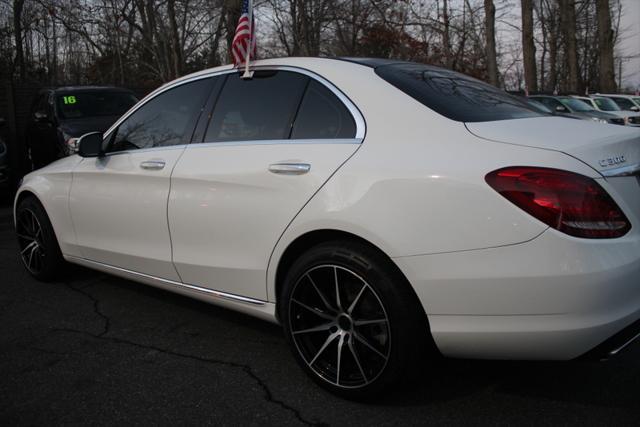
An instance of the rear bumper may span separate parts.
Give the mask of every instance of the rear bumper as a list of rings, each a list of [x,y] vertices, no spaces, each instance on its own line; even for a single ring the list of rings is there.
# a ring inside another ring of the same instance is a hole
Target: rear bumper
[[[547,230],[536,239],[517,245],[463,252],[394,258],[396,262],[412,284],[428,315],[433,338],[441,353],[446,356],[467,358],[568,360],[578,357],[601,345],[611,351],[627,335],[619,333],[640,320],[640,234],[637,229],[621,239],[591,240],[573,238],[553,230]]]
[[[588,359],[605,360],[618,354],[633,343],[640,339],[640,319],[639,319],[602,343],[583,355],[581,358]]]

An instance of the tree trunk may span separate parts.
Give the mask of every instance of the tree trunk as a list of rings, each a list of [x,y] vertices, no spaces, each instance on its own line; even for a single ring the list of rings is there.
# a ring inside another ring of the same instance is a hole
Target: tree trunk
[[[560,6],[561,26],[564,38],[565,46],[565,54],[567,61],[568,77],[566,89],[570,92],[579,93],[578,63],[576,33],[576,23],[575,0],[560,0]]]
[[[609,0],[596,0],[597,16],[597,20],[599,64],[599,79],[600,91],[612,93],[616,91],[616,86],[614,70],[614,63],[613,52],[614,48],[613,37],[613,33],[611,25],[611,21]]]
[[[235,31],[241,14],[241,8],[242,0],[225,0],[226,22],[227,38],[228,56],[230,61],[233,62],[232,47],[232,42],[235,35]]]
[[[529,91],[536,92],[537,88],[536,61],[535,56],[535,47],[533,33],[533,5],[532,0],[521,0],[522,14],[522,34],[523,56],[523,63],[525,78],[525,84]]]
[[[492,0],[484,0],[485,18],[485,48],[487,68],[489,83],[495,86],[498,86],[498,76],[496,52],[495,33],[495,6]]]
[[[24,57],[22,29],[22,13],[25,0],[14,0],[13,5],[14,36],[16,48],[15,63],[14,67],[17,67],[19,71],[19,78],[22,83],[26,78],[26,69]]]
[[[443,49],[445,66],[448,68],[452,68],[452,58],[450,38],[450,26],[449,11],[448,0],[443,0],[443,37],[442,35]]]
[[[176,19],[175,0],[168,0],[167,7],[170,29],[170,66],[172,78],[178,78],[182,73],[182,50],[180,40],[180,36]]]

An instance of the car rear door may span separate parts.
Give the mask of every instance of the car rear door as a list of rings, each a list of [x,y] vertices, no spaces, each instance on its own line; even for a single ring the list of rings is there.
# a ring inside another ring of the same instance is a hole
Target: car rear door
[[[170,238],[167,220],[167,202],[169,193],[171,172],[192,137],[193,130],[212,86],[212,79],[207,78],[185,83],[163,91],[140,106],[104,138],[108,145],[106,155],[98,158],[84,158],[74,171],[70,199],[70,208],[79,247],[84,258],[96,262],[166,279],[180,281],[172,263]]]
[[[289,223],[327,179],[357,150],[364,134],[364,122],[355,107],[336,89],[328,83],[299,71],[279,69],[256,72],[251,80],[243,80],[236,71],[228,74],[216,102],[201,143],[188,146],[173,172],[168,212],[172,240],[174,264],[184,283],[231,294],[266,300],[266,272],[270,255],[277,241]]]

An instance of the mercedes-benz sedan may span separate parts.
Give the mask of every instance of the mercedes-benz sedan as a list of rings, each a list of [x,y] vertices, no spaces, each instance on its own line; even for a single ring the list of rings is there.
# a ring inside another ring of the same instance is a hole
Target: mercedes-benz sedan
[[[460,74],[431,66],[386,60],[289,58],[257,61],[250,79],[229,66],[207,70],[170,82],[143,99],[103,134],[87,134],[79,141],[79,154],[60,160],[25,177],[15,200],[15,223],[23,262],[36,279],[52,280],[66,261],[180,293],[279,323],[300,365],[317,383],[342,396],[357,398],[377,393],[415,372],[431,352],[453,357],[505,359],[572,359],[586,354],[605,355],[622,348],[640,329],[640,136],[636,129],[548,116],[496,88]]]

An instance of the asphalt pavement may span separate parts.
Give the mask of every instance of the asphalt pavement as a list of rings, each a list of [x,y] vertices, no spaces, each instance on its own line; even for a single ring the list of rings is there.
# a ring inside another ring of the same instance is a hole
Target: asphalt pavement
[[[278,327],[252,318],[163,291],[82,268],[71,267],[63,279],[54,283],[41,283],[31,278],[20,264],[12,226],[10,207],[0,207],[0,425],[333,425],[547,425],[640,425],[640,343],[635,343],[615,359],[605,362],[499,362],[448,360],[432,363],[410,384],[372,403],[356,403],[337,398],[320,389],[299,370]]]

